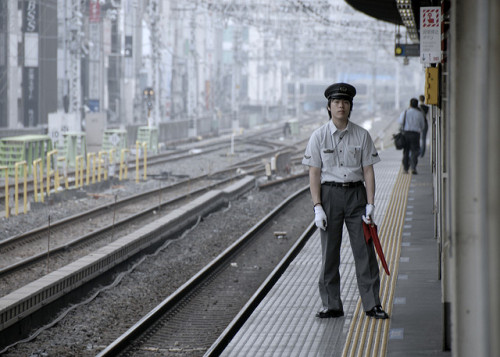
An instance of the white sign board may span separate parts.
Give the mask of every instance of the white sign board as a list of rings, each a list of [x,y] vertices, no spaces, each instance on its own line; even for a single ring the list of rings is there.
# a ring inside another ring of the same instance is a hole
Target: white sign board
[[[67,113],[60,111],[53,113],[49,113],[48,118],[48,133],[53,143],[54,148],[62,149],[64,142],[63,134],[67,132],[81,132],[81,124],[76,113]]]
[[[85,121],[86,134],[87,146],[89,152],[96,152],[100,150],[102,144],[103,134],[105,130],[107,124],[107,120],[106,113],[102,112],[91,112],[86,114]]]
[[[420,59],[422,63],[439,63],[441,60],[441,7],[420,7]]]

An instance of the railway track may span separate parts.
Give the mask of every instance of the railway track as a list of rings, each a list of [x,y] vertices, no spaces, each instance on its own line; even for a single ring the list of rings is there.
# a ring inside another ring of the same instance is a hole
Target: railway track
[[[315,230],[309,215],[304,214],[304,207],[309,207],[310,199],[308,185],[285,200],[209,264],[121,336],[106,347],[98,356],[149,356],[153,354],[175,356],[203,356],[209,349],[213,355],[217,355],[223,348],[297,253]]]
[[[250,174],[257,174],[263,170],[260,160],[264,157],[268,157],[280,151],[273,148],[269,152],[259,153],[236,163],[232,164],[230,168],[219,171],[209,175],[202,175],[143,193],[115,201],[73,216],[54,222],[48,224],[20,235],[15,236],[0,242],[0,278],[3,283],[0,288],[1,297],[36,279],[51,272],[91,251],[112,241],[131,229],[135,229],[157,218],[159,213],[165,215],[182,203],[194,198],[209,190],[231,182],[243,175],[235,172],[235,167]]]
[[[131,197],[105,205],[95,210],[89,210],[81,216],[70,217],[18,236],[0,242],[0,254],[1,258],[0,275],[3,296],[16,289],[26,291],[35,279],[46,276],[60,267],[73,265],[69,263],[108,243],[116,237],[126,235],[128,231],[135,231],[143,224],[147,224],[175,210],[176,205],[181,206],[207,191],[227,185],[248,173],[260,174],[263,170],[262,159],[267,159],[282,150],[290,151],[297,150],[292,146],[267,145],[271,150],[260,152],[266,145],[261,143],[259,149],[253,151],[254,155],[244,155],[246,159],[236,162],[232,162],[229,168],[214,173],[193,178]],[[55,289],[47,286],[47,292],[40,291],[41,296],[29,298],[29,304],[22,303],[22,309],[11,307],[23,317],[30,316],[22,312],[26,309],[32,310],[32,304],[57,306],[54,298],[61,295],[60,288],[64,289],[65,293],[69,292],[69,286],[66,282]],[[161,174],[151,174],[148,178],[154,177],[158,183],[164,178]],[[47,253],[47,236],[50,237],[50,254]],[[90,228],[80,225],[78,221],[90,224]],[[11,321],[6,325],[2,317],[2,326],[11,326]],[[86,288],[92,289],[90,283],[85,283]],[[37,315],[43,315],[43,310],[38,310]],[[96,224],[101,218],[105,223]],[[36,283],[41,284],[44,279],[40,279]],[[107,274],[105,268],[101,274]],[[23,270],[27,276],[22,276]],[[88,281],[89,276],[82,281]],[[60,228],[64,226],[71,228]],[[83,234],[87,230],[91,231]],[[91,272],[92,276],[97,276]]]
[[[88,271],[89,273],[95,270],[89,265],[86,266],[82,266],[81,269],[74,271],[74,274],[66,275],[68,277],[61,276],[61,274],[68,273],[70,267],[65,267],[59,270],[56,275],[50,274],[54,277],[47,277],[48,279],[43,278],[36,282],[36,284],[29,284],[36,288],[35,289],[36,295],[27,299],[19,300],[19,305],[12,305],[13,311],[17,311],[22,304],[23,308],[33,309],[30,308],[32,302],[38,301],[38,296],[42,297],[45,296],[45,299],[41,301],[42,305],[40,306],[38,311],[36,312],[35,317],[31,317],[31,315],[27,315],[21,311],[23,317],[28,317],[27,322],[29,323],[24,328],[28,328],[27,332],[32,329],[36,326],[41,326],[40,323],[49,324],[44,327],[38,330],[35,334],[30,337],[25,336],[22,342],[27,343],[25,342],[30,341],[37,336],[40,332],[44,330],[48,327],[55,325],[53,324],[58,324],[58,321],[65,316],[67,312],[62,313],[59,317],[52,322],[51,321],[55,318],[53,317],[60,314],[55,311],[61,311],[61,309],[68,311],[70,311],[74,308],[70,307],[63,307],[71,301],[75,301],[75,303],[80,300],[85,296],[96,289],[98,289],[96,294],[99,294],[99,291],[103,290],[107,290],[110,288],[106,287],[102,288],[97,287],[104,282],[101,278],[95,279],[97,277],[94,273],[94,280],[93,280],[85,284],[85,287],[79,289],[79,292],[76,292],[76,296],[72,293],[70,294],[74,296],[72,299],[76,298],[77,300],[60,299],[64,301],[57,303],[53,299],[44,301],[51,296],[47,296],[47,294],[59,294],[58,291],[62,291],[60,289],[64,288],[65,292],[68,293],[68,289],[69,285],[67,285],[75,276],[80,276],[80,272],[84,274],[83,279],[88,281],[88,278],[85,277]],[[190,268],[185,267],[186,271],[190,271],[189,275],[186,274],[174,268],[168,276],[168,281],[174,282],[171,290],[170,284],[165,285],[166,290],[174,291],[182,282],[187,280],[196,272],[191,269],[190,264],[186,262]],[[8,310],[3,310],[0,314],[2,318],[1,325],[4,326],[4,330],[0,330],[0,335],[3,335],[5,337],[9,336],[12,332],[11,333],[12,328],[5,329],[4,323],[7,321],[3,319],[4,315],[4,311],[5,311],[7,314]],[[0,347],[5,347],[8,340],[10,344],[22,338],[18,337],[16,339],[15,334],[22,330],[17,330],[18,328],[23,329],[24,324],[23,326],[16,327],[16,331],[9,339],[4,341]],[[297,222],[293,213],[287,216],[289,221],[283,224],[294,226]],[[117,335],[112,333],[115,331],[115,328],[108,328],[104,334],[100,332],[99,336],[105,336],[110,334],[114,337],[111,338],[116,338]],[[110,274],[106,271],[100,272],[105,280],[106,282],[110,280],[103,275],[111,277],[116,274],[121,270],[116,271],[116,269],[114,274]],[[136,286],[132,289],[136,289],[133,294],[139,293],[144,289],[142,288],[149,289],[147,285],[142,286],[142,281],[140,286]],[[291,185],[287,183],[286,185],[275,185],[278,187],[284,187],[282,188],[277,188],[278,192],[282,190],[287,190],[290,192],[294,192],[284,188]],[[129,326],[120,321],[116,322],[126,327],[116,331],[124,331]],[[222,251],[219,249],[224,249],[223,246],[217,245],[210,249],[211,250],[215,249],[218,251]],[[300,175],[291,180],[295,180],[299,179],[300,182],[304,182],[303,175]],[[234,239],[226,235],[227,238],[223,238],[230,244],[234,241]],[[42,282],[46,280],[51,283],[45,288],[41,286],[45,286]],[[130,267],[132,263],[127,263],[120,269],[130,269],[125,267],[129,266]],[[4,301],[0,303],[1,306],[5,306],[4,303],[10,301],[11,297]],[[138,258],[141,263],[144,258],[135,257],[132,261],[137,261]],[[133,292],[127,288],[126,296],[128,296]],[[161,263],[161,265],[165,264],[172,266],[173,263],[167,263],[171,260],[166,261],[168,262]],[[170,246],[171,241],[165,241],[165,246]],[[20,298],[21,290],[17,290],[16,295]],[[85,313],[85,321],[91,316],[87,313]],[[266,205],[262,207],[267,213],[267,208],[271,206]],[[19,343],[14,343],[11,347],[7,347],[2,353],[9,349],[13,346]],[[297,207],[303,211],[304,209],[304,204]],[[200,257],[201,261],[209,262],[204,257]],[[182,252],[180,256],[175,254],[175,258],[180,257],[186,253]],[[185,277],[180,280],[176,276],[180,275]],[[222,218],[226,215],[222,212],[215,215],[218,216],[222,213]],[[265,194],[263,193],[269,189],[265,188],[263,192],[258,194],[260,195]],[[57,282],[52,278],[59,277],[59,282]],[[289,236],[293,236],[292,229],[289,232]],[[97,256],[102,256],[100,252],[96,252]],[[298,187],[295,183],[290,184],[294,187]],[[269,198],[262,199],[264,202],[269,200]],[[283,180],[282,181],[278,181],[280,184],[287,181]],[[148,255],[154,252],[150,250],[147,254]],[[188,249],[187,246],[185,249],[191,250],[191,244]],[[247,226],[247,222],[241,222],[246,226]],[[96,254],[92,254],[88,257],[96,256]],[[188,227],[194,226],[193,225],[188,223]],[[87,258],[83,259],[87,262],[89,261]],[[91,300],[95,298],[89,297],[87,298]],[[309,206],[308,198],[307,201],[307,206]],[[193,214],[189,214],[190,217],[193,217]],[[133,263],[133,266],[136,266],[137,263]],[[276,191],[276,189],[272,188],[272,191]],[[250,200],[253,195],[249,195]],[[311,220],[306,217],[306,221]],[[186,265],[183,261],[181,265]],[[27,301],[30,305],[25,305]],[[44,322],[40,321],[40,316]],[[182,235],[183,237],[189,230]],[[157,248],[153,248],[156,250],[159,247],[156,245]],[[215,256],[220,253],[215,254],[211,256]],[[116,282],[111,285],[115,286]],[[258,213],[256,213],[256,217],[258,217]],[[194,224],[195,228],[198,224]],[[151,232],[155,235],[159,233],[155,233]],[[114,306],[114,302],[110,303]],[[100,341],[103,337],[99,337]],[[113,341],[109,338],[109,342]],[[246,216],[241,216],[241,212],[240,215],[242,218]],[[148,237],[143,237],[148,240]],[[277,240],[280,241],[287,241],[285,240]],[[81,306],[81,303],[76,304]],[[202,267],[201,264],[198,269]],[[249,198],[242,200],[245,201]],[[178,242],[173,245],[179,244]],[[92,293],[91,295],[97,296]],[[162,250],[166,248],[160,248]],[[103,261],[100,258],[99,261]],[[54,285],[55,282],[58,285]],[[26,290],[24,287],[22,290]],[[160,296],[164,296],[162,293]],[[101,309],[97,310],[101,312]],[[232,186],[237,186],[236,184]],[[262,191],[261,189],[257,191]],[[117,255],[122,255],[121,253]],[[103,258],[107,260],[104,256]],[[123,273],[118,274],[122,275]],[[97,313],[100,315],[100,312]],[[300,216],[304,216],[303,214]],[[76,284],[79,286],[80,284]],[[107,305],[109,306],[109,302]],[[22,320],[22,322],[26,320]],[[183,240],[179,241],[182,242]],[[123,248],[127,249],[126,247]],[[153,254],[156,255],[157,253]],[[156,265],[157,263],[153,264]],[[181,283],[178,285],[176,284]],[[85,302],[82,303],[86,304]],[[267,194],[264,195],[267,196]],[[274,202],[275,201],[269,201]],[[226,230],[223,231],[226,232]],[[14,295],[11,296],[14,297]],[[20,344],[23,345],[23,343]]]
[[[173,163],[177,161],[189,159],[199,156],[203,156],[212,153],[218,152],[226,153],[230,142],[226,139],[225,141],[209,144],[203,146],[187,149],[181,149],[154,155],[148,154],[147,165],[147,169],[154,174],[157,168],[169,163]],[[34,192],[34,179],[31,177],[27,179],[27,192],[28,196],[33,196]],[[126,164],[129,175],[136,169],[136,160],[134,155],[134,158],[129,159]],[[68,185],[75,186],[75,171],[70,169],[67,173]],[[3,180],[0,189],[0,205],[3,207],[5,200],[5,186]],[[279,151],[279,146],[269,143],[261,142],[261,148],[269,148],[275,151]],[[15,185],[11,177],[8,190],[12,193],[15,189]],[[138,163],[138,170],[144,170],[144,162],[141,157]],[[22,188],[23,182],[20,182],[19,187],[20,193],[19,197],[22,202]],[[249,140],[237,140],[237,144],[245,144]],[[50,183],[52,189],[54,186],[54,176],[52,175]],[[115,162],[115,171],[118,171],[119,163]],[[46,178],[43,179],[44,190],[46,191]],[[61,185],[64,185],[64,178],[60,176]],[[93,179],[90,175],[92,182],[97,175],[97,172]],[[255,145],[249,145],[249,147],[255,147]],[[259,159],[258,155],[253,159]],[[87,178],[84,178],[84,185]]]
[[[107,244],[124,235],[168,214],[180,206],[210,190],[226,186],[245,175],[236,173],[234,169],[222,171],[212,176],[205,176],[181,182],[165,187],[156,189],[119,200],[114,203],[106,204],[74,216],[53,223],[0,242],[1,261],[0,266],[0,278],[2,282],[0,289],[0,297],[5,295],[40,277],[53,271]],[[249,172],[255,174],[263,172],[263,168],[256,168]]]
[[[264,136],[271,137],[282,131],[280,127],[268,130],[265,134],[260,132],[252,133],[232,138],[226,138],[210,143],[205,143],[190,145],[189,147],[170,150],[153,155],[149,152],[147,163],[148,168],[154,170],[155,167],[168,163],[200,156],[219,151],[226,151],[231,146],[233,141],[236,146],[248,144],[250,146],[278,150],[284,145],[283,143],[266,141]],[[27,194],[31,197],[34,193],[34,186],[33,177],[29,177],[26,182],[27,184]],[[5,200],[5,182],[1,179],[0,192],[0,207],[3,207]],[[135,156],[128,159],[126,163],[128,172],[136,169],[136,161]],[[67,178],[70,185],[75,185],[75,170],[68,170],[67,174]],[[16,187],[11,177],[9,185],[9,191],[13,192]],[[139,170],[145,169],[143,160],[139,160]],[[115,167],[119,167],[119,163],[115,158]],[[55,184],[52,176],[51,187]],[[115,153],[118,160],[120,153]],[[22,183],[20,183],[20,191],[22,188]],[[44,179],[44,185],[47,185]]]

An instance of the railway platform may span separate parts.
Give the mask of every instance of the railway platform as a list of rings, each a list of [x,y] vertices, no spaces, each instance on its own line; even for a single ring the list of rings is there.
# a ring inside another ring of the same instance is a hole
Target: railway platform
[[[419,161],[418,175],[403,174],[400,164],[402,152],[392,149],[380,152],[382,160],[375,168],[377,189],[375,220],[391,275],[387,276],[381,267],[381,299],[384,309],[391,315],[389,320],[377,320],[366,317],[359,298],[352,255],[345,227],[341,253],[341,270],[342,294],[345,316],[340,318],[320,319],[314,316],[321,306],[317,285],[321,259],[319,233],[315,233],[242,327],[224,349],[222,356],[423,356],[450,356],[451,352],[444,352],[442,348],[443,319],[437,245],[434,233],[432,177],[428,155]]]

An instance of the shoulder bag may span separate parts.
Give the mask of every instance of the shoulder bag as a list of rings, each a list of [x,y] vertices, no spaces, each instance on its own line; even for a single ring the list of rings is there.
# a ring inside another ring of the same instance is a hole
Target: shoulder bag
[[[405,110],[403,123],[401,127],[399,132],[395,134],[393,134],[393,138],[394,144],[397,150],[400,150],[404,148],[406,144],[405,135],[404,137],[403,130],[405,125],[406,117],[406,110]]]

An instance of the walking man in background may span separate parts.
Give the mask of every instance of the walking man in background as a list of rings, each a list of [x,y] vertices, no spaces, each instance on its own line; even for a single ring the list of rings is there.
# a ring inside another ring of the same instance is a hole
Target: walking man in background
[[[378,319],[387,319],[388,315],[382,308],[379,295],[380,286],[379,269],[372,240],[366,244],[361,221],[372,222],[374,213],[375,179],[373,164],[379,162],[380,158],[371,138],[367,131],[349,120],[356,91],[352,85],[344,83],[337,83],[328,87],[324,94],[328,101],[327,108],[331,120],[314,131],[308,143],[302,163],[309,166],[310,187],[315,215],[315,224],[320,230],[322,253],[322,262],[319,280],[319,291],[323,307],[316,315],[319,319],[344,316],[340,290],[340,252],[344,222],[347,228],[355,263],[358,288],[366,315]]]
[[[426,148],[426,141],[428,129],[428,121],[427,114],[429,110],[429,105],[428,107],[425,103],[425,98],[422,94],[419,97],[419,107],[422,112],[424,116],[425,122],[424,130],[423,130],[421,138],[420,157],[424,157],[425,152]]]
[[[403,149],[403,157],[402,161],[404,172],[407,173],[410,167],[412,174],[417,174],[418,157],[420,154],[420,136],[425,127],[425,119],[423,113],[418,107],[418,101],[415,97],[410,100],[410,107],[401,113],[398,121],[402,128],[406,143],[405,147]]]

